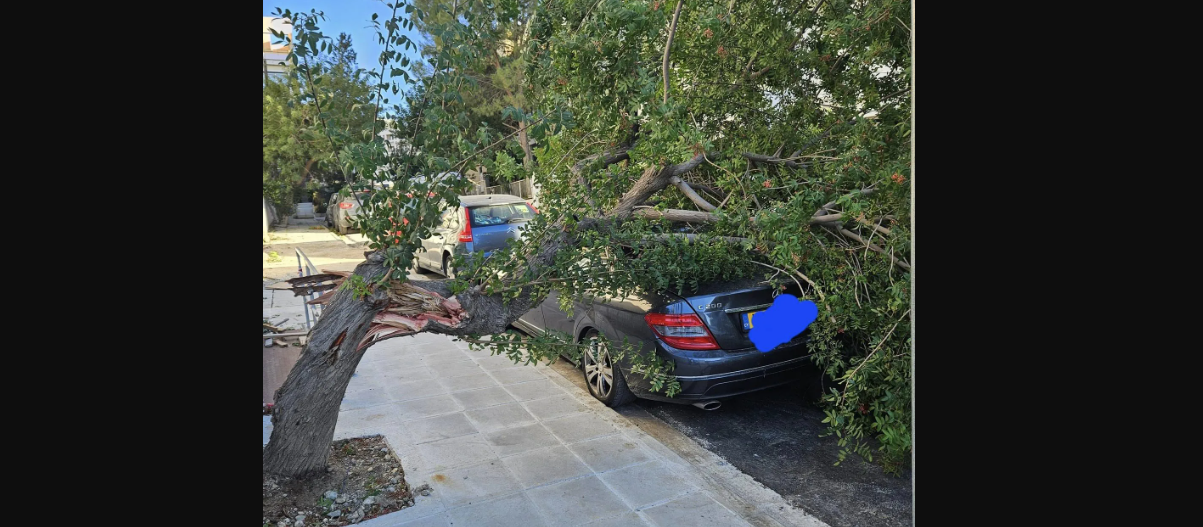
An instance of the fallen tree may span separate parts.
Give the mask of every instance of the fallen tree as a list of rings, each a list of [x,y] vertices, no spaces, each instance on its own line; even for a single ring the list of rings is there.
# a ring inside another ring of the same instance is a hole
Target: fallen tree
[[[344,392],[364,353],[381,341],[428,331],[486,343],[516,359],[514,336],[501,337],[512,322],[557,290],[563,303],[598,290],[617,297],[635,290],[684,289],[705,281],[758,274],[765,280],[794,280],[820,303],[820,317],[811,330],[814,358],[834,382],[824,399],[827,421],[848,451],[871,457],[865,431],[875,434],[888,469],[897,470],[910,447],[909,402],[909,106],[894,94],[909,80],[909,31],[902,22],[907,4],[895,1],[854,5],[803,1],[784,18],[769,1],[665,7],[660,1],[537,3],[533,13],[513,13],[487,2],[423,3],[451,15],[426,25],[441,38],[427,53],[428,67],[392,70],[392,82],[414,85],[392,128],[412,147],[386,152],[388,171],[376,171],[382,150],[369,144],[348,146],[341,158],[367,176],[357,183],[367,187],[380,178],[396,182],[392,188],[373,192],[357,224],[372,244],[353,274],[293,280],[295,288],[330,287],[318,301],[327,307],[275,400],[272,438],[264,450],[263,472],[295,477],[322,470]],[[539,110],[513,117],[540,145],[532,173],[541,188],[540,214],[527,227],[525,239],[482,261],[457,261],[457,279],[407,281],[414,252],[469,183],[452,175],[481,163],[518,133],[503,135],[473,121],[456,92],[491,63],[500,28],[516,19],[528,21],[523,30],[531,98],[538,94]],[[297,27],[294,74],[306,75],[306,59],[322,41],[314,16],[281,11]],[[380,31],[387,44],[381,64],[410,42],[399,30],[410,18],[430,16],[424,9],[398,4]],[[558,341],[523,340],[527,360],[554,357],[571,339]],[[671,381],[670,368],[650,357],[646,374]],[[388,103],[382,92],[397,88],[380,69],[377,104]],[[412,174],[439,174],[419,180],[407,179]],[[808,50],[801,59],[789,50]]]

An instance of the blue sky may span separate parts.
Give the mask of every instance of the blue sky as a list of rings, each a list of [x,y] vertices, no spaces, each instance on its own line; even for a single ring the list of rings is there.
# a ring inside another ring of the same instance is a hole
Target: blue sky
[[[371,14],[377,13],[382,24],[392,11],[383,0],[263,0],[263,16],[272,16],[276,8],[307,12],[312,9],[324,12],[326,20],[319,24],[323,34],[335,39],[341,33],[347,33],[351,38],[353,47],[357,54],[358,67],[379,71],[378,56],[384,50],[371,24]],[[409,57],[411,62],[421,60],[417,50],[401,48],[402,52]],[[403,32],[417,43],[421,40],[416,30],[407,31],[402,28]],[[388,98],[391,105],[403,98],[389,94]],[[403,15],[403,7],[397,13]]]

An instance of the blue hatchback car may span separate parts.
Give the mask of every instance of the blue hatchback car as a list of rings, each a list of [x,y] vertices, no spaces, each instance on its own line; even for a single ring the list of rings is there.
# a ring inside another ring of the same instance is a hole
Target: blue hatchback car
[[[415,256],[416,269],[425,269],[437,272],[447,277],[455,277],[455,272],[452,263],[456,255],[487,257],[494,251],[505,246],[507,240],[519,238],[526,223],[533,218],[538,211],[520,196],[501,194],[459,196],[459,206],[447,209],[442,215],[440,223],[422,243],[422,247]]]

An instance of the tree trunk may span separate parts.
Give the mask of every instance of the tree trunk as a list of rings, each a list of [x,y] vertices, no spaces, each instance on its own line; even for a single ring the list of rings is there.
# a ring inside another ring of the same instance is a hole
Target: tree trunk
[[[531,195],[530,200],[535,201],[538,197],[538,188],[534,185],[533,171],[535,167],[533,155],[529,142],[527,131],[527,124],[524,120],[519,122],[518,139],[524,151],[524,157],[523,164],[526,171]]]
[[[351,291],[339,290],[323,315],[310,333],[307,345],[303,348],[300,358],[275,396],[276,401],[272,415],[273,428],[270,440],[263,450],[263,473],[292,477],[299,477],[325,470],[329,447],[332,441],[341,403],[350,380],[366,349],[357,351],[357,346],[368,330],[372,319],[388,303],[384,293],[379,292],[362,299],[355,299]],[[355,274],[363,276],[370,281],[384,275],[381,256],[374,254],[356,268]]]
[[[518,139],[524,151],[524,159],[523,163],[524,167],[528,172],[534,169],[534,160],[527,133],[527,125],[525,121],[519,122]]]

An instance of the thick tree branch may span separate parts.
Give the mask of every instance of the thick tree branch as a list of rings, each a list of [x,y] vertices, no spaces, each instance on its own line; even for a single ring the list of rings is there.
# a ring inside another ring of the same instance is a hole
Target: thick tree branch
[[[666,219],[673,222],[704,223],[714,223],[718,221],[718,217],[708,212],[695,211],[676,209],[669,209],[661,211],[651,208],[641,208],[634,211],[634,216],[647,219]]]
[[[707,201],[693,190],[688,183],[687,183],[678,176],[672,176],[669,181],[679,189],[693,202],[705,211],[712,211],[716,209],[716,207]]]
[[[694,211],[678,209],[667,209],[662,211],[650,208],[641,208],[634,211],[634,216],[647,219],[666,219],[670,221],[696,223],[716,223],[720,220],[718,216],[710,212]],[[808,223],[812,225],[836,223],[843,221],[843,215],[838,213],[811,217]],[[754,216],[751,220],[754,224],[756,220]]]
[[[631,188],[620,200],[619,204],[611,213],[611,217],[618,220],[624,219],[630,216],[636,206],[644,202],[655,193],[665,188],[673,176],[679,176],[694,169],[706,159],[706,153],[700,153],[691,159],[683,163],[667,166],[658,170],[653,167],[646,170]],[[711,153],[712,157],[719,155],[716,153]]]
[[[669,62],[670,52],[678,21],[679,15],[683,5],[683,0],[678,0],[670,26],[666,45],[663,58],[663,72],[664,94],[664,103],[667,104],[669,89]]]

